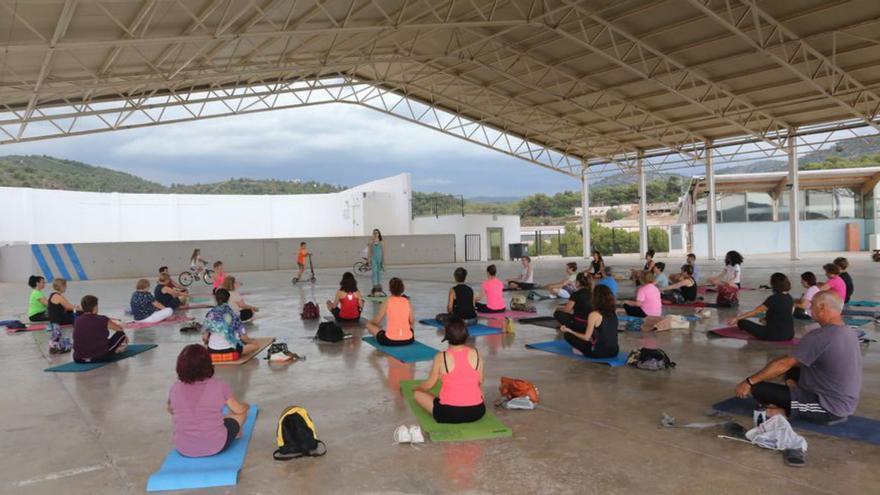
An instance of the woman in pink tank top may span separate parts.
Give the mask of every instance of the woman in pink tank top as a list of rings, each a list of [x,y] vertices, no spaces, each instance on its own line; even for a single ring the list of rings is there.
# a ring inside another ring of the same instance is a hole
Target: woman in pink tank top
[[[367,329],[380,345],[389,346],[396,346],[412,344],[414,340],[413,328],[414,324],[414,318],[409,299],[402,295],[405,289],[403,281],[399,278],[395,277],[389,281],[389,288],[392,295],[387,300],[383,302],[373,319],[367,323]],[[380,328],[383,318],[386,324],[385,329]]]
[[[483,380],[483,364],[478,351],[465,345],[469,335],[465,321],[453,315],[446,324],[444,340],[449,342],[448,350],[436,355],[428,378],[414,389],[414,398],[419,405],[431,414],[437,423],[467,423],[476,421],[483,417],[486,411],[481,387]],[[435,396],[432,391],[439,379],[441,383],[439,396]]]
[[[504,283],[496,277],[497,270],[495,265],[492,264],[487,267],[487,278],[482,285],[482,291],[475,299],[475,307],[477,312],[482,313],[503,313],[506,309],[506,303],[503,297]],[[485,298],[486,303],[479,302]]]

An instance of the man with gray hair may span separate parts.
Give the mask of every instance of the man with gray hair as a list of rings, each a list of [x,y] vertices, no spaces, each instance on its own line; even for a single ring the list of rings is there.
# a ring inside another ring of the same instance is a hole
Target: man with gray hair
[[[744,398],[750,395],[756,399],[759,408],[766,408],[766,415],[755,414],[756,422],[762,417],[769,417],[783,412],[793,419],[801,419],[824,424],[836,424],[844,421],[853,414],[859,401],[862,378],[861,356],[857,332],[845,325],[841,316],[844,305],[839,295],[831,291],[818,292],[812,301],[812,316],[822,326],[807,333],[791,353],[771,361],[762,370],[748,377],[736,386],[736,397]],[[784,376],[785,385],[766,382]]]

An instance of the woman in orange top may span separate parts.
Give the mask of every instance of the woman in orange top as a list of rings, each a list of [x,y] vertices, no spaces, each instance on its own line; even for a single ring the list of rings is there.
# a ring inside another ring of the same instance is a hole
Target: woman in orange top
[[[380,345],[391,346],[407,345],[414,342],[413,328],[414,324],[414,318],[409,299],[403,296],[405,288],[402,279],[395,277],[388,282],[391,295],[381,306],[374,318],[367,325],[368,331],[374,336]],[[386,327],[383,331],[379,326],[383,319],[386,319]]]

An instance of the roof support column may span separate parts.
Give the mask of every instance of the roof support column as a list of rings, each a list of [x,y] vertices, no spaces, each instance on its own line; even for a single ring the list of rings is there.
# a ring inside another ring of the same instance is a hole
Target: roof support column
[[[789,206],[790,248],[790,256],[791,260],[800,260],[799,241],[799,220],[800,216],[799,195],[799,182],[798,163],[796,139],[796,129],[790,128],[788,132],[787,147],[788,155],[790,195]]]
[[[638,182],[639,200],[639,243],[640,255],[643,255],[648,249],[648,241],[647,212],[646,176],[644,166],[644,152],[638,149],[637,156]]]
[[[591,224],[589,210],[589,194],[588,171],[588,166],[584,162],[581,169],[581,195],[582,193],[581,204],[582,211],[581,220],[583,257],[588,260],[591,254],[591,237],[590,228]]]
[[[711,141],[706,141],[705,146],[706,180],[708,184],[708,189],[707,206],[706,210],[707,214],[707,229],[708,235],[707,244],[708,250],[707,259],[712,260],[717,260],[716,249],[716,205],[717,207],[713,159],[713,151],[711,147]]]

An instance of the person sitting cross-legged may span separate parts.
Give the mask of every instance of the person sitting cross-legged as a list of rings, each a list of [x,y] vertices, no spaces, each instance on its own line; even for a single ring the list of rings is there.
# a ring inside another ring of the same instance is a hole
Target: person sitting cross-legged
[[[240,437],[250,406],[246,403],[238,401],[227,383],[217,378],[213,378],[214,368],[209,351],[203,346],[196,344],[190,344],[181,351],[177,359],[176,369],[178,380],[172,386],[168,396],[167,409],[173,419],[173,443],[179,453],[188,457],[204,457],[214,455],[228,448],[236,438]],[[224,405],[228,409],[224,415]]]
[[[140,279],[136,284],[136,290],[132,295],[130,301],[130,307],[134,320],[145,323],[156,323],[171,317],[173,314],[173,309],[165,306],[155,300],[154,294],[150,292],[150,282],[146,279]]]
[[[636,292],[636,300],[623,300],[623,308],[627,315],[636,317],[657,316],[662,316],[662,301],[660,292],[656,285],[653,270],[648,270],[641,272],[638,276],[638,280],[640,284]]]
[[[413,331],[414,321],[412,307],[408,298],[404,296],[405,287],[403,282],[400,278],[394,277],[389,280],[389,289],[392,295],[383,302],[373,319],[367,323],[367,329],[380,345],[389,346],[395,346],[408,345],[414,343],[414,335]],[[380,325],[385,318],[386,328],[382,329]]]
[[[563,325],[560,329],[566,342],[573,347],[575,351],[580,353],[587,357],[598,358],[607,358],[615,356],[619,353],[618,334],[617,336],[618,321],[615,298],[607,286],[597,286],[593,291],[591,304],[592,310],[589,314],[586,325],[583,332]]]
[[[75,319],[73,334],[73,360],[78,363],[85,363],[106,361],[110,359],[116,354],[123,352],[127,349],[129,341],[119,324],[106,316],[98,314],[98,298],[92,295],[87,295],[82,298],[80,305],[83,313]]]
[[[686,264],[681,266],[681,271],[676,277],[676,282],[671,284],[663,290],[661,296],[674,302],[684,303],[696,301],[698,296],[698,288],[697,283],[693,276],[693,265]]]
[[[817,293],[812,302],[812,316],[821,326],[805,335],[791,353],[773,360],[758,372],[749,376],[736,386],[735,393],[738,398],[753,397],[760,407],[755,415],[756,422],[761,422],[764,418],[784,413],[793,419],[800,419],[823,424],[834,424],[844,421],[854,413],[859,401],[862,379],[861,355],[858,337],[855,330],[845,325],[842,318],[843,298],[830,290]],[[776,378],[784,380],[784,384],[768,383]],[[801,465],[804,457],[802,450],[799,454]]]
[[[791,340],[794,336],[794,329],[793,310],[794,302],[789,293],[791,286],[790,282],[786,275],[778,272],[771,275],[770,283],[773,293],[760,305],[753,310],[737,316],[727,321],[730,326],[734,325],[758,339],[772,341],[782,341]],[[754,322],[748,319],[764,312],[766,324],[764,325]]]
[[[414,398],[418,405],[430,413],[438,423],[467,423],[476,421],[483,417],[486,411],[483,394],[481,388],[483,381],[483,363],[477,350],[466,345],[469,334],[465,321],[452,315],[446,322],[444,341],[448,342],[448,349],[435,355],[428,379],[418,385],[414,390]],[[441,386],[438,396],[434,396],[431,391],[439,379]]]
[[[214,362],[224,360],[233,361],[238,359],[243,355],[249,354],[259,349],[259,343],[252,341],[246,334],[246,330],[237,311],[233,310],[228,304],[230,297],[229,291],[221,287],[216,290],[214,294],[216,305],[207,312],[204,322],[205,331],[203,339]]]
[[[584,332],[586,328],[588,317],[592,309],[591,296],[592,298],[592,292],[590,280],[586,274],[578,272],[575,282],[576,289],[571,294],[568,301],[562,305],[555,311],[553,316],[560,325],[565,326],[579,332]]]
[[[475,296],[472,288],[466,284],[467,270],[462,267],[457,267],[453,274],[456,284],[449,290],[446,310],[446,313],[440,313],[435,318],[444,326],[450,317],[456,316],[464,320],[467,325],[473,325],[477,323],[477,315],[475,305]]]

